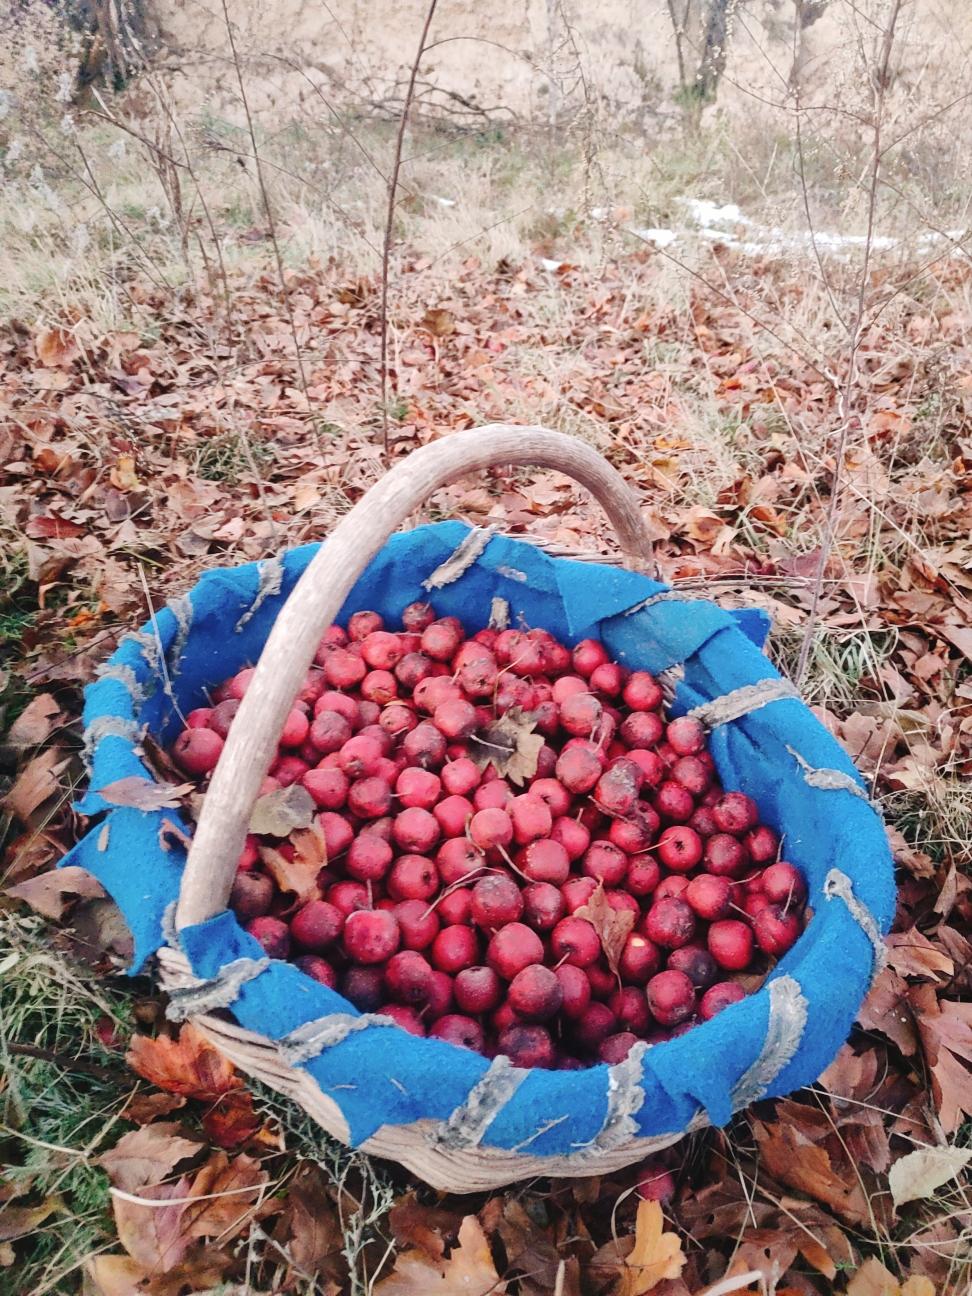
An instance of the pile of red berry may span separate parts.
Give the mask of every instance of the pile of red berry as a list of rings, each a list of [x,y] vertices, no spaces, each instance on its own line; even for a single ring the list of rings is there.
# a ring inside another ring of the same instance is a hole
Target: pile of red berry
[[[689,717],[665,720],[661,688],[651,674],[614,664],[601,642],[586,639],[570,650],[543,629],[484,629],[467,639],[459,621],[416,602],[403,611],[403,632],[387,631],[379,614],[365,610],[328,629],[280,738],[280,750],[261,791],[261,801],[303,801],[320,854],[310,894],[287,891],[271,861],[294,860],[297,840],[251,833],[239,863],[230,906],[270,956],[292,961],[365,1011],[386,1013],[407,1031],[509,1058],[519,1066],[570,1067],[623,1060],[636,1040],[659,1042],[713,1016],[757,986],[771,959],[787,951],[802,931],[806,887],[800,870],[778,858],[779,842],[748,795],[720,790],[701,724]],[[171,751],[185,773],[203,778],[212,772],[253,671],[245,668],[212,692],[212,705],[193,711]]]

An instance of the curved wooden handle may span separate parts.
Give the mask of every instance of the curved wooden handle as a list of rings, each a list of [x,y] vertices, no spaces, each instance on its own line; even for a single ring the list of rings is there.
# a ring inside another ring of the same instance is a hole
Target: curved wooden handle
[[[534,465],[561,471],[584,485],[601,504],[617,532],[626,558],[640,568],[651,562],[651,544],[641,519],[637,498],[614,468],[581,440],[541,428],[494,424],[449,435],[416,451],[391,469],[345,516],[310,563],[278,615],[238,711],[208,789],[183,876],[176,918],[178,928],[204,921],[225,909],[253,806],[276,749],[283,724],[310,667],[324,629],[331,624],[363,571],[395,530],[435,489],[462,475],[498,464]]]

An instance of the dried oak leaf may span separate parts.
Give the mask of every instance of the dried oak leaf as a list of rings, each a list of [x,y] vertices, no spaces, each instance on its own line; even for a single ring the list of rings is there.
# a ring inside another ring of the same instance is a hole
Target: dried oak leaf
[[[299,1270],[320,1276],[323,1269],[338,1282],[347,1274],[347,1265],[342,1254],[344,1240],[334,1198],[328,1190],[328,1184],[320,1167],[310,1162],[304,1162],[298,1168],[288,1188],[286,1203],[281,1219],[282,1237],[286,1238],[288,1253]]]
[[[503,1296],[508,1290],[508,1284],[499,1278],[483,1228],[474,1215],[464,1217],[459,1229],[459,1241],[447,1259],[435,1261],[423,1250],[410,1250],[399,1254],[393,1272],[375,1285],[376,1296],[487,1296]]]
[[[655,1201],[640,1201],[637,1211],[634,1246],[624,1262],[615,1296],[643,1296],[654,1289],[664,1280],[678,1278],[686,1261],[680,1239],[676,1234],[664,1231],[664,1220],[660,1204]]]
[[[621,955],[628,937],[634,927],[636,915],[629,909],[615,910],[607,900],[603,883],[599,882],[589,900],[575,911],[575,916],[586,919],[595,928],[610,969],[616,976]]]
[[[127,1060],[132,1069],[161,1089],[188,1097],[211,1101],[232,1090],[243,1086],[231,1063],[210,1044],[191,1022],[182,1026],[179,1036],[174,1039],[164,1036],[153,1038],[143,1035],[133,1036]]]
[[[256,834],[284,838],[295,830],[308,828],[315,818],[315,804],[312,797],[302,785],[295,783],[288,787],[279,789],[258,798],[252,810],[249,831]]]
[[[180,808],[182,798],[193,790],[194,784],[186,782],[178,785],[157,782],[137,776],[129,776],[100,788],[99,795],[110,804],[127,807],[149,812],[165,808],[174,809]]]
[[[875,979],[867,996],[857,1014],[857,1021],[866,1030],[879,1032],[891,1039],[905,1057],[910,1057],[917,1051],[918,1043],[914,1015],[909,999],[907,982],[893,968],[885,967]]]
[[[463,1217],[461,1212],[449,1210],[440,1206],[422,1205],[417,1200],[413,1191],[400,1198],[390,1210],[388,1224],[397,1244],[401,1247],[409,1246],[422,1250],[434,1261],[443,1260],[447,1246],[455,1243]]]
[[[113,1185],[127,1192],[135,1192],[145,1185],[156,1184],[169,1175],[179,1162],[194,1157],[203,1145],[182,1135],[180,1125],[174,1122],[160,1122],[141,1127],[124,1135],[115,1146],[100,1157],[96,1163],[107,1172]]]
[[[481,770],[491,763],[499,775],[520,786],[536,773],[539,755],[544,743],[543,735],[534,733],[536,721],[530,714],[514,707],[493,723],[472,735],[470,755]]]
[[[294,893],[300,903],[319,898],[321,894],[317,879],[321,869],[327,864],[327,854],[323,831],[315,820],[309,829],[295,831],[290,840],[294,848],[294,859],[289,859],[281,852],[264,844],[258,848],[262,863],[281,891]]]

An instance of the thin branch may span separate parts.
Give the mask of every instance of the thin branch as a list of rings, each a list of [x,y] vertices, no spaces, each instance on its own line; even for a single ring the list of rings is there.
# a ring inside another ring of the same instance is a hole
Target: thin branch
[[[381,406],[383,451],[386,463],[389,456],[388,365],[388,296],[390,255],[403,146],[420,63],[438,0],[431,0],[412,67],[401,114],[397,136],[392,170],[388,186],[388,202],[382,254],[380,324]]]

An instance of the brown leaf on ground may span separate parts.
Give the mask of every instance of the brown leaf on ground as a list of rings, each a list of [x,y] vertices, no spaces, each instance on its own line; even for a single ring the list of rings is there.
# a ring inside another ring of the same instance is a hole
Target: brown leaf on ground
[[[892,1166],[888,1176],[889,1187],[896,1207],[908,1202],[932,1196],[934,1191],[960,1174],[972,1160],[972,1149],[956,1147],[928,1147],[916,1149],[902,1157]]]
[[[203,1145],[184,1136],[180,1125],[173,1122],[160,1122],[126,1133],[113,1148],[99,1157],[96,1163],[107,1172],[114,1186],[133,1193],[145,1185],[156,1184],[169,1175],[180,1161],[194,1157]]]
[[[185,1106],[186,1100],[185,1096],[157,1091],[136,1093],[124,1109],[124,1118],[140,1125],[146,1125]]]
[[[47,368],[68,367],[80,356],[81,351],[75,336],[70,330],[60,327],[51,327],[38,332],[34,338],[37,357],[41,364]]]
[[[423,1250],[410,1250],[398,1255],[393,1272],[375,1285],[376,1296],[504,1296],[509,1285],[498,1276],[484,1231],[474,1215],[464,1217],[459,1230],[459,1241],[446,1260],[433,1261]]]
[[[243,1083],[232,1064],[209,1043],[192,1024],[187,1022],[183,1025],[177,1038],[136,1035],[132,1039],[127,1061],[134,1071],[160,1088],[170,1092],[211,1102],[231,1090],[241,1087]]]
[[[399,1199],[389,1212],[389,1227],[398,1245],[417,1248],[423,1251],[433,1260],[442,1260],[448,1247],[455,1245],[463,1218],[461,1211],[451,1211],[447,1208],[435,1205],[423,1205],[418,1202],[414,1192],[409,1192]],[[490,1226],[484,1222],[488,1232]]]
[[[17,748],[26,748],[38,746],[47,741],[54,729],[60,714],[60,707],[51,694],[43,693],[32,699],[10,727],[5,740],[11,746]]]
[[[908,994],[908,985],[901,976],[890,967],[885,967],[875,980],[857,1015],[857,1021],[864,1029],[882,1033],[892,1040],[906,1057],[912,1056],[918,1048],[918,1039],[914,1016]]]
[[[141,1266],[154,1273],[170,1271],[183,1261],[192,1241],[181,1225],[191,1180],[186,1176],[167,1184],[142,1187],[137,1203],[116,1195],[112,1195],[112,1207],[119,1241],[129,1256]]]
[[[218,1287],[231,1261],[229,1256],[208,1250],[198,1253],[189,1263],[177,1265],[167,1273],[161,1275],[151,1266],[144,1266],[125,1254],[106,1254],[93,1256],[85,1262],[86,1296],[134,1296],[183,1296],[188,1291],[208,1292]]]
[[[248,1089],[240,1088],[223,1094],[202,1116],[202,1126],[210,1142],[224,1149],[232,1149],[252,1138],[262,1127],[262,1119],[254,1109],[252,1095]]]
[[[320,1166],[305,1161],[298,1168],[288,1188],[286,1203],[281,1218],[282,1237],[287,1240],[288,1250],[298,1268],[304,1273],[319,1275],[325,1270],[330,1277],[338,1281],[347,1273],[347,1265],[342,1253],[344,1240],[334,1199],[329,1190],[328,1182]]]
[[[67,766],[68,762],[59,747],[51,747],[31,759],[20,772],[15,782],[0,804],[24,824],[29,823],[33,814],[46,802],[60,793],[61,789],[57,775]]]
[[[31,1206],[20,1206],[5,1204],[0,1208],[0,1242],[9,1242],[32,1233],[54,1212],[64,1208],[58,1197],[49,1196],[39,1204]]]
[[[889,963],[900,975],[922,977],[936,981],[951,978],[954,973],[954,964],[947,954],[920,932],[915,926],[906,931],[889,934],[886,940]]]
[[[636,918],[635,913],[627,909],[615,910],[607,900],[603,883],[599,882],[597,887],[587,902],[576,910],[575,916],[587,919],[595,928],[610,969],[614,974],[618,975],[618,964],[626,942],[634,926]]]
[[[772,1176],[789,1187],[804,1193],[827,1206],[843,1219],[855,1224],[862,1224],[872,1219],[867,1196],[853,1168],[849,1166],[844,1174],[838,1172],[826,1147],[810,1141],[793,1123],[781,1121],[772,1125],[754,1120],[753,1125],[762,1163]]]
[[[157,782],[137,776],[130,776],[109,784],[99,790],[101,796],[110,804],[133,808],[148,812],[165,808],[178,809],[181,804],[181,799],[193,790],[195,785],[191,783],[185,783],[178,785]]]
[[[902,1285],[886,1267],[874,1257],[869,1257],[861,1266],[849,1282],[847,1289],[847,1296],[935,1296],[935,1288],[929,1279],[920,1277],[911,1277]]]
[[[931,986],[916,986],[911,990],[923,1048],[932,1076],[932,1088],[937,1112],[945,1134],[951,1134],[957,1130],[964,1117],[972,1116],[972,1024],[972,1004],[936,999]]]
[[[94,877],[84,869],[72,864],[63,868],[50,870],[7,889],[5,894],[9,897],[22,900],[38,913],[55,921],[60,921],[71,904],[78,898],[96,898],[105,896],[104,890]]]

